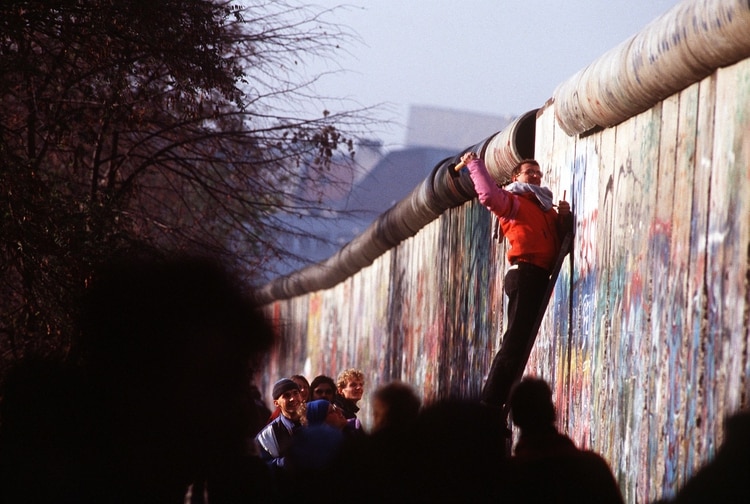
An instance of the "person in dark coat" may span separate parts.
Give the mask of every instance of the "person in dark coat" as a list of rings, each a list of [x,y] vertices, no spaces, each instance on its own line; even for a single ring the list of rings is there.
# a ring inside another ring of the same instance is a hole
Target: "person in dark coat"
[[[591,451],[578,449],[570,438],[559,432],[555,427],[556,415],[550,387],[543,379],[526,377],[514,389],[510,400],[512,421],[521,431],[511,462],[510,492],[518,502],[555,502],[562,503],[623,504],[623,499],[616,481],[606,461],[599,455]]]
[[[364,373],[360,370],[351,368],[343,371],[337,376],[337,392],[334,397],[333,402],[343,413],[349,422],[352,429],[361,430],[362,426],[357,416],[359,409],[358,402],[362,399],[364,392]]]
[[[293,438],[303,425],[301,416],[302,412],[299,406],[303,403],[298,384],[289,378],[284,378],[277,381],[273,386],[272,395],[274,402],[274,406],[280,410],[279,416],[266,425],[258,434],[255,439],[261,458],[275,470],[282,470],[285,465],[286,454],[291,446]]]

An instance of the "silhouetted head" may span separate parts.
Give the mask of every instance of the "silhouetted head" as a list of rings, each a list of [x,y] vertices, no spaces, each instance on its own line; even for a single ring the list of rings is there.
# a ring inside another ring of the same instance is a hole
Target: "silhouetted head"
[[[259,418],[250,387],[253,370],[271,344],[273,332],[235,275],[220,263],[206,258],[172,257],[164,259],[136,258],[114,262],[96,271],[89,279],[78,309],[79,334],[66,362],[41,362],[25,364],[3,399],[3,430],[0,434],[0,476],[2,492],[22,499],[8,498],[7,502],[181,502],[190,483],[205,482],[219,493],[241,491],[248,478],[263,478],[264,472],[255,472],[245,461],[252,458],[247,443]]]
[[[406,427],[411,425],[416,419],[420,411],[421,401],[411,386],[401,382],[392,382],[377,389],[372,396],[373,420],[372,431],[377,431],[387,427]]]
[[[270,346],[272,333],[263,316],[252,303],[248,293],[235,275],[218,262],[203,257],[179,257],[163,260],[129,260],[116,262],[99,270],[90,280],[81,304],[80,323],[82,335],[81,348],[86,363],[91,366],[101,364],[97,371],[107,375],[122,373],[137,380],[167,377],[167,372],[191,361],[198,365],[190,370],[192,375],[204,373],[210,378],[228,379],[227,373],[247,372],[249,364],[257,364],[259,358]]]
[[[536,430],[553,426],[556,418],[555,408],[552,399],[552,392],[546,381],[528,376],[515,386],[512,392],[510,403],[512,420],[522,431],[529,430]]]
[[[91,278],[81,305],[80,316],[81,338],[78,349],[82,366],[102,403],[91,407],[107,416],[114,445],[122,449],[123,462],[157,474],[165,468],[177,473],[200,471],[197,467],[242,448],[256,412],[249,388],[254,368],[272,342],[273,332],[236,275],[223,265],[213,260],[199,257],[173,257],[164,260],[138,259],[116,262],[100,270]]]
[[[500,502],[502,494],[499,490],[504,476],[505,456],[505,439],[497,423],[497,419],[491,410],[477,402],[449,399],[427,405],[421,410],[412,432],[411,459],[411,467],[420,469],[410,476],[413,495],[403,501],[424,502],[463,502],[467,500],[474,502]]]

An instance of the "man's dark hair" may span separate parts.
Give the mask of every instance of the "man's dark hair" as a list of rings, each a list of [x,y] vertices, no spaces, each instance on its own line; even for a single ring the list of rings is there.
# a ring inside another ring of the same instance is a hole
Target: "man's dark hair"
[[[528,158],[522,160],[515,165],[512,170],[511,173],[512,176],[516,176],[520,174],[521,172],[521,167],[526,164],[532,164],[538,167],[540,166],[538,162],[534,159]]]
[[[388,405],[387,422],[387,426],[396,425],[406,426],[415,422],[421,407],[421,400],[412,387],[405,383],[394,381],[379,388],[373,393],[372,397],[379,400]]]
[[[323,383],[330,384],[334,393],[337,389],[335,381],[331,377],[324,375],[317,375],[313,380],[310,385],[310,390],[311,394],[317,386]]]
[[[552,400],[552,392],[546,381],[538,378],[526,377],[513,390],[510,404],[513,423],[523,430],[531,429],[531,430],[548,427],[554,424],[556,417],[555,409]]]

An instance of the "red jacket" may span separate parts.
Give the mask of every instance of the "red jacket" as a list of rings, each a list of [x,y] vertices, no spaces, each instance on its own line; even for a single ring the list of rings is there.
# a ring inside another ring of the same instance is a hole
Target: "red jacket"
[[[552,270],[559,251],[561,242],[558,231],[558,224],[559,216],[553,208],[545,212],[541,209],[533,193],[526,193],[521,195],[511,194],[510,198],[517,200],[518,209],[515,216],[511,218],[498,215],[501,228],[510,245],[507,254],[508,261],[513,264],[519,261],[531,263],[547,270]],[[498,190],[506,192],[502,189]]]
[[[560,230],[562,226],[562,220],[554,209],[544,211],[539,204],[534,193],[515,194],[498,187],[487,171],[482,160],[478,159],[468,163],[469,172],[481,203],[498,216],[503,233],[507,238],[510,246],[506,256],[511,264],[521,261],[531,263],[547,270],[551,270],[558,254],[561,243]]]

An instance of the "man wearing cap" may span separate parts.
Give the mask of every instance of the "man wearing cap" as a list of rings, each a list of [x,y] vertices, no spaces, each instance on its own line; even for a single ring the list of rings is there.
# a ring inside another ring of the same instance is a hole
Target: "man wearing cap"
[[[291,379],[285,378],[276,382],[273,387],[272,394],[274,405],[280,409],[280,415],[263,428],[255,438],[261,459],[273,468],[284,468],[285,458],[291,444],[294,433],[301,425],[301,408],[302,400],[298,384]]]

